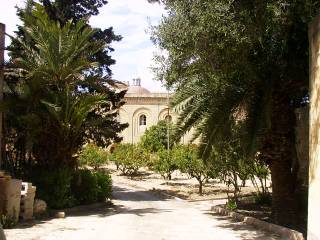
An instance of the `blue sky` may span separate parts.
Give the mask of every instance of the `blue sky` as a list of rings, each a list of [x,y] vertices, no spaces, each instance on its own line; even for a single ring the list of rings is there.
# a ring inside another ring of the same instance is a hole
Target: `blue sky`
[[[153,55],[157,50],[150,40],[150,36],[148,30],[150,25],[156,25],[160,20],[165,11],[162,6],[155,4],[149,4],[147,0],[109,0],[108,4],[100,9],[100,14],[91,18],[90,22],[94,27],[107,28],[113,25],[115,33],[123,36],[122,41],[111,44],[115,51],[112,55],[117,62],[116,65],[112,66],[113,78],[118,80],[131,82],[132,78],[140,77],[142,80],[142,85],[148,89],[156,92],[165,91],[160,82],[154,80],[154,75],[150,68],[152,61]],[[19,22],[16,14],[15,5],[24,6],[24,0],[0,0],[0,22],[6,24],[7,33],[12,34]]]

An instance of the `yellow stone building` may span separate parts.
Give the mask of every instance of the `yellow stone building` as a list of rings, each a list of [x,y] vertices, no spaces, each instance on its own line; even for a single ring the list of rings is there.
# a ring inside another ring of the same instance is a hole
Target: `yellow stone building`
[[[151,126],[156,125],[158,121],[163,120],[176,121],[178,114],[168,107],[168,98],[170,97],[168,93],[153,93],[141,86],[141,81],[138,77],[138,79],[133,79],[133,84],[128,85],[128,89],[124,99],[126,104],[120,108],[119,113],[119,121],[122,123],[128,123],[129,127],[124,130],[121,134],[123,138],[123,143],[137,143],[146,130]],[[186,143],[191,139],[191,134],[188,134],[182,138],[182,143]]]

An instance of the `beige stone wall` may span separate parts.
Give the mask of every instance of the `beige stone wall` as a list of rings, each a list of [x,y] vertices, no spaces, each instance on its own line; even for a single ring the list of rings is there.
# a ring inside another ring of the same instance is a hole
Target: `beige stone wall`
[[[320,18],[318,17],[310,26],[309,32],[310,50],[310,90],[311,94],[310,105],[310,126],[309,141],[310,145],[309,152],[310,159],[309,172],[309,194],[308,217],[308,240],[320,240],[320,229],[319,225],[320,219],[320,138],[319,140],[320,134],[320,68],[319,70],[320,62],[319,50],[320,44]]]
[[[157,124],[159,120],[164,120],[169,114],[172,118],[173,123],[177,120],[178,114],[170,109],[168,107],[168,101],[166,93],[152,93],[145,95],[131,94],[127,94],[124,99],[126,103],[119,111],[119,119],[121,123],[128,123],[129,127],[122,132],[121,135],[123,138],[123,143],[138,143],[141,137],[144,133],[146,129],[152,126]],[[139,119],[141,115],[145,115],[147,117],[146,126],[139,126]],[[192,136],[192,131],[182,138],[182,143],[188,143]]]

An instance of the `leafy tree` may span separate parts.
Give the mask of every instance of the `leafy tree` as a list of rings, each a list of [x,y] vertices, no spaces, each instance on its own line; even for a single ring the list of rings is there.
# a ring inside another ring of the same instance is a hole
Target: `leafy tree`
[[[238,146],[236,142],[231,142],[223,141],[219,145],[215,147],[211,154],[211,158],[214,159],[212,165],[216,172],[218,172],[218,176],[228,187],[233,186],[233,195],[232,199],[237,202],[238,200],[239,194],[241,191],[241,185],[238,181],[241,179],[241,175],[249,175],[248,168],[245,168],[245,161],[243,158],[243,156],[239,150]],[[228,197],[229,199],[229,194]]]
[[[191,177],[196,179],[198,181],[199,185],[199,194],[202,195],[203,193],[203,187],[206,181],[207,181],[212,170],[211,167],[206,164],[205,163],[199,156],[198,150],[196,146],[187,146],[179,145],[181,146],[176,146],[173,150],[173,157],[177,163],[180,171],[187,174]]]
[[[148,156],[145,152],[139,145],[127,144],[119,144],[117,145],[116,145],[111,155],[110,159],[117,165],[119,170],[125,175],[130,176],[131,178],[136,175],[141,167],[146,166],[148,160]]]
[[[79,155],[79,162],[80,166],[88,166],[92,167],[96,170],[97,170],[103,165],[107,163],[109,159],[109,155],[108,152],[103,149],[99,147],[94,144],[88,144],[82,148],[82,150]]]
[[[178,169],[178,165],[174,158],[173,157],[173,153],[170,149],[169,152],[167,149],[161,148],[157,153],[157,157],[155,161],[154,162],[154,167],[153,165],[154,170],[160,174],[165,179],[171,180],[172,178],[172,173],[176,170]]]
[[[168,128],[169,130],[169,139],[171,139],[170,143],[170,147],[174,146],[173,145],[173,127],[171,123],[168,124],[166,121],[159,121],[157,125],[152,126],[148,129],[147,129],[142,137],[141,136],[140,144],[144,149],[153,153],[157,153],[160,149],[164,149],[167,148],[168,144]]]
[[[257,154],[255,158],[253,158],[252,162],[250,165],[250,177],[253,184],[257,190],[259,195],[264,196],[269,195],[269,193],[267,185],[267,180],[270,174],[270,171],[264,160],[263,160],[259,154]],[[259,183],[256,182],[256,179],[258,179]]]
[[[107,4],[107,0],[38,0],[44,7],[46,12],[51,20],[59,22],[62,27],[64,25],[71,20],[74,24],[83,19],[95,15],[99,15],[99,10],[103,5]],[[112,27],[106,29],[97,29],[94,34],[90,37],[92,41],[103,41],[105,44],[105,48],[101,49],[91,56],[91,60],[95,62],[99,62],[99,66],[91,69],[90,70],[97,74],[98,73],[102,75],[107,74],[107,78],[111,76],[111,72],[110,65],[115,64],[115,60],[111,58],[110,53],[115,50],[109,45],[114,41],[119,41],[123,38],[120,36],[115,34]],[[9,48],[11,51],[10,55],[14,58],[16,57],[20,57],[21,53],[20,50],[22,50],[19,42],[13,40]],[[28,14],[32,8],[35,2],[34,0],[28,0],[26,8],[21,10],[19,7],[17,12],[21,19],[23,15]],[[18,25],[18,30],[16,33],[19,38],[25,38],[26,36],[22,28]]]
[[[316,14],[320,4],[318,0],[298,1],[283,0],[279,1],[245,1],[201,0],[189,1],[163,0],[169,14],[163,17],[161,24],[154,28],[153,39],[158,46],[166,51],[166,55],[155,57],[159,64],[156,70],[160,79],[178,90],[174,104],[179,105],[182,110],[179,122],[181,134],[193,127],[197,128],[197,134],[202,136],[204,158],[208,158],[213,146],[218,142],[229,138],[230,126],[241,119],[248,128],[243,135],[248,140],[242,143],[249,153],[261,152],[271,170],[273,192],[272,199],[274,222],[289,226],[297,226],[305,217],[302,211],[305,207],[296,200],[301,188],[297,182],[297,171],[294,128],[295,124],[295,108],[304,104],[308,91],[308,23]]]
[[[108,145],[112,140],[117,141],[121,139],[117,135],[125,126],[113,120],[115,114],[113,110],[117,108],[115,102],[111,101],[106,93],[88,91],[82,87],[82,82],[93,81],[100,82],[101,75],[85,74],[99,64],[91,60],[91,56],[105,47],[104,41],[90,41],[96,31],[87,26],[85,19],[76,23],[68,22],[63,26],[49,18],[43,7],[39,4],[34,4],[30,10],[30,14],[23,15],[23,30],[25,37],[14,39],[20,43],[22,56],[13,60],[13,66],[6,79],[6,83],[9,89],[5,100],[7,107],[7,134],[13,138],[13,149],[21,152],[22,158],[28,155],[30,160],[43,166],[58,167],[66,166],[73,167],[77,164],[74,155],[82,145],[90,139],[101,145]],[[102,128],[113,128],[108,130]]]

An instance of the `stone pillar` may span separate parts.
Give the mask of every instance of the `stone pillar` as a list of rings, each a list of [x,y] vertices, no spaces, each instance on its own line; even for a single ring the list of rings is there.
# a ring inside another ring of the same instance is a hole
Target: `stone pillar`
[[[36,191],[36,187],[32,186],[32,183],[23,182],[22,185],[23,185],[23,189],[21,192],[21,206],[20,217],[24,220],[29,220],[33,218],[33,214],[34,200]]]
[[[320,151],[320,68],[320,15],[310,24],[309,29],[310,55],[310,119],[309,146],[309,156],[310,160],[309,169],[309,185],[308,220],[308,240],[320,240],[320,229],[319,225],[320,217]]]

